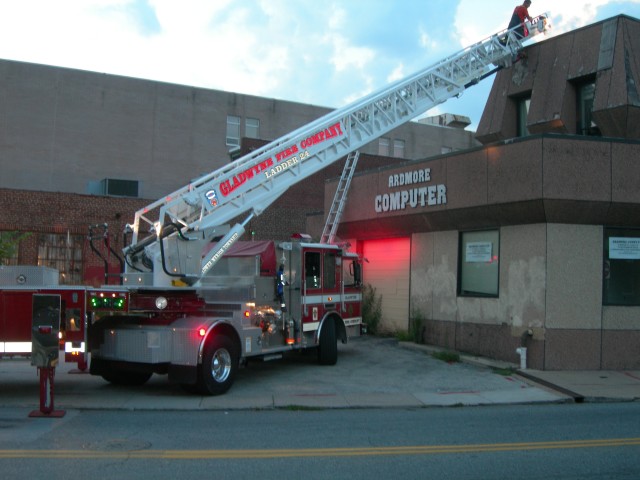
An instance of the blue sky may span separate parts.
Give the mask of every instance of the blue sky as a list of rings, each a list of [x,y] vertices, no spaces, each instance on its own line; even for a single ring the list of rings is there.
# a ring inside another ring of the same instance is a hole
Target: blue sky
[[[0,58],[59,66],[236,92],[338,108],[391,82],[419,70],[506,27],[514,7],[521,1],[489,0],[323,0],[58,0],[0,0]],[[531,15],[550,12],[554,35],[623,13],[640,19],[640,1],[572,0],[532,0]],[[428,114],[448,112],[470,116],[475,130],[493,81],[488,79],[463,94],[432,110]]]

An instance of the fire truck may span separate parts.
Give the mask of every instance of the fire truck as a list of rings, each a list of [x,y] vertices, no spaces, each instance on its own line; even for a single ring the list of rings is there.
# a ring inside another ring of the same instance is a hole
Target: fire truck
[[[137,385],[145,383],[154,373],[167,374],[170,381],[182,385],[187,391],[210,395],[222,394],[232,386],[240,364],[254,358],[265,360],[281,357],[285,352],[315,349],[320,364],[333,365],[337,360],[337,343],[362,334],[362,268],[360,258],[342,245],[335,245],[335,233],[358,157],[358,149],[448,99],[457,95],[496,71],[517,61],[524,42],[548,30],[546,14],[533,20],[527,38],[519,38],[514,29],[502,31],[423,70],[347,106],[334,111],[202,177],[137,211],[126,232],[130,240],[122,252],[125,263],[121,287],[86,292],[91,304],[84,309],[83,340],[91,357],[90,372],[116,384]],[[249,221],[259,215],[291,186],[345,157],[345,166],[319,243],[302,234],[282,241],[240,242]]]

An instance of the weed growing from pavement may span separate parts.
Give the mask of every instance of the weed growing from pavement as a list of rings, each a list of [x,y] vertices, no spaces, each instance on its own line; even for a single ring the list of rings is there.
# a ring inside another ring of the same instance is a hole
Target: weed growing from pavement
[[[493,373],[504,376],[510,376],[514,374],[515,372],[513,368],[508,367],[504,368],[492,367],[492,369]]]
[[[460,354],[453,352],[441,351],[437,351],[432,353],[432,357],[446,362],[449,363],[453,363],[460,362]]]
[[[362,297],[362,313],[363,321],[367,326],[368,332],[374,335],[378,333],[378,328],[382,318],[382,296],[377,294],[376,288],[369,284],[365,284],[363,287]]]

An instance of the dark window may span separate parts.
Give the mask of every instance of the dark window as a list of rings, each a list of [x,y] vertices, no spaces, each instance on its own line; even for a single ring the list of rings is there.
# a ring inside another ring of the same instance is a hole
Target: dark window
[[[334,289],[336,286],[336,256],[335,252],[326,251],[324,257],[323,282],[323,287],[326,289]]]
[[[320,283],[321,267],[321,256],[319,252],[305,252],[305,273],[306,289],[316,289],[321,287]]]
[[[460,234],[459,257],[458,294],[462,296],[470,296],[497,297],[499,290],[499,230],[464,232]]]
[[[139,197],[139,182],[135,180],[112,179],[106,178],[101,181],[101,189],[103,195],[129,197]]]
[[[602,136],[599,129],[593,120],[592,115],[595,90],[595,80],[590,80],[576,85],[577,97],[577,134],[591,136]]]
[[[529,135],[527,124],[527,118],[530,106],[531,97],[523,97],[517,100],[517,137],[524,137]]]
[[[605,229],[604,235],[603,296],[603,304],[608,305],[619,305],[636,306],[640,305],[640,230],[634,229]]]

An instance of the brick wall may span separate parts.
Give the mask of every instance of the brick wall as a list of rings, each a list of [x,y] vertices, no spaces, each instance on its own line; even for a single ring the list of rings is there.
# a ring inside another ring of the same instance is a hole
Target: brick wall
[[[87,236],[91,225],[108,225],[108,237],[111,247],[119,254],[124,246],[123,232],[125,225],[133,221],[134,212],[155,200],[75,194],[71,193],[0,189],[0,231],[15,231],[33,233],[19,243],[18,263],[25,265],[37,265],[40,235],[52,233]],[[345,161],[339,161],[293,186],[261,215],[248,223],[243,240],[264,240],[269,239],[286,240],[294,233],[311,233],[317,241],[321,232],[308,232],[307,217],[316,216],[324,210],[324,190],[326,180],[340,176]],[[97,286],[104,283],[104,261],[92,252],[87,238],[83,245],[83,283]],[[372,156],[362,154],[356,171],[380,167],[399,160],[393,158]],[[107,259],[109,264],[109,273],[117,274],[121,268],[119,262],[105,247],[103,241],[98,240],[95,244]],[[267,142],[257,140],[249,141],[244,138],[243,150],[247,152]],[[243,221],[246,214],[236,220]],[[114,276],[110,283],[117,282]],[[103,230],[95,230],[100,234]]]

